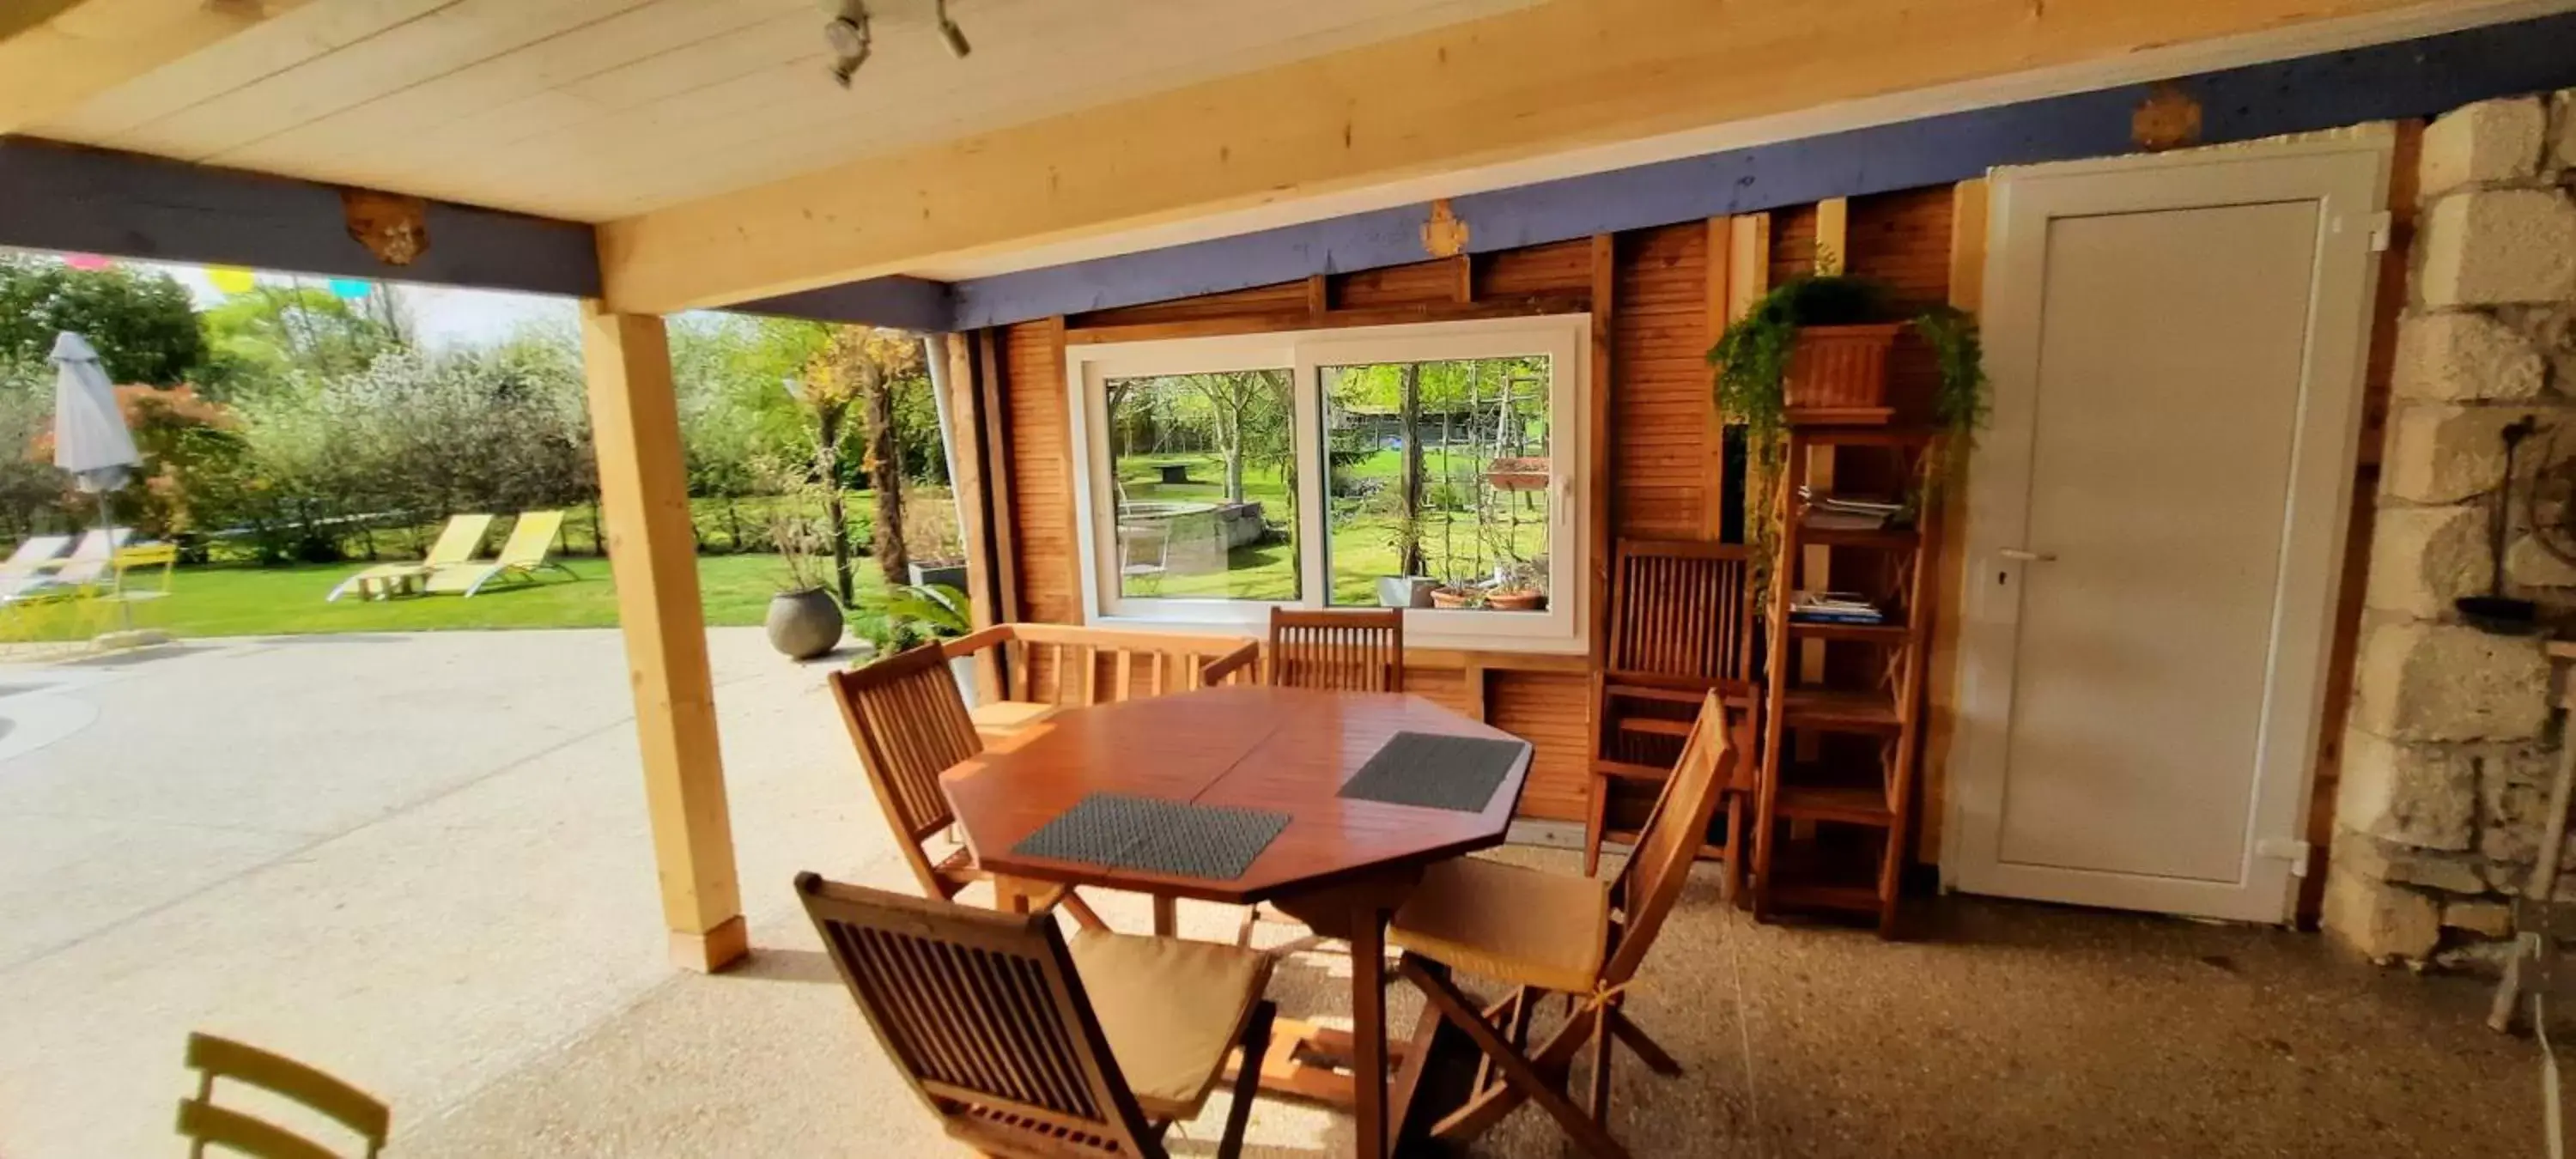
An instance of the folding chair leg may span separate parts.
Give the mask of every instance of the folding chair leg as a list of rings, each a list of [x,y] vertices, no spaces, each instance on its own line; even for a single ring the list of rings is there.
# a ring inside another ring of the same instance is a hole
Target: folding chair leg
[[[1629,1153],[1595,1120],[1585,1114],[1556,1084],[1540,1074],[1529,1059],[1511,1047],[1497,1028],[1483,1019],[1471,1000],[1447,981],[1426,970],[1409,955],[1399,961],[1398,973],[1414,983],[1446,1019],[1463,1030],[1500,1069],[1506,1083],[1543,1106],[1581,1151],[1598,1159],[1628,1159]]]
[[[1586,877],[1597,877],[1606,820],[1606,804],[1609,786],[1604,776],[1596,771],[1590,778],[1588,808],[1585,836],[1585,850],[1584,873]]]
[[[1267,1051],[1277,1011],[1276,1004],[1262,1000],[1254,1008],[1240,1041],[1243,1061],[1239,1066],[1226,1121],[1217,1152],[1218,1159],[1236,1159],[1240,1154],[1252,1106],[1260,1087],[1261,1061]]]
[[[1606,1013],[1612,1033],[1629,1045],[1653,1072],[1668,1077],[1677,1076],[1683,1073],[1681,1065],[1647,1035],[1622,1012],[1615,1007]]]
[[[1743,859],[1751,846],[1743,829],[1745,808],[1742,793],[1725,793],[1728,841],[1727,856],[1722,870],[1720,904],[1732,904],[1741,892]]]
[[[1605,1007],[1601,1016],[1595,1019],[1594,1040],[1594,1055],[1591,1075],[1589,1109],[1592,1120],[1605,1126],[1609,1121],[1612,1067],[1617,1039],[1611,1029],[1613,1010]]]

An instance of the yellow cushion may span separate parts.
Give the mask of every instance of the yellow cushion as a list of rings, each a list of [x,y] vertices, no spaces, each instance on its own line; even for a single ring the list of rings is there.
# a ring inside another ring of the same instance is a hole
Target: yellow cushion
[[[1179,1120],[1195,1116],[1217,1079],[1267,981],[1272,960],[1265,955],[1227,945],[1082,930],[1069,945],[1073,960],[1115,1060],[1144,1113],[1153,1118]]]
[[[1417,891],[1394,916],[1388,940],[1399,947],[1472,974],[1564,992],[1588,993],[1595,988],[1606,950],[1609,907],[1607,882],[1586,877],[1528,869],[1474,858],[1460,858],[1431,865]]]
[[[986,736],[1005,735],[1050,716],[1057,711],[1058,705],[1036,702],[1024,702],[1003,700],[980,704],[969,711],[975,728]]]

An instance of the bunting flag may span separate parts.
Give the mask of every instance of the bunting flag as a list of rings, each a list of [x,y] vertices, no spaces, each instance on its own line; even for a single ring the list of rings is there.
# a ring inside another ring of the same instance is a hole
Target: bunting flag
[[[372,292],[373,286],[367,280],[346,278],[330,278],[328,282],[329,292],[338,298],[346,300],[363,299]]]
[[[256,286],[255,272],[247,268],[224,266],[207,267],[207,276],[216,289],[228,294],[248,292]]]
[[[64,257],[65,264],[72,269],[84,271],[99,271],[109,269],[112,264],[111,259],[100,255],[90,254],[69,254]]]

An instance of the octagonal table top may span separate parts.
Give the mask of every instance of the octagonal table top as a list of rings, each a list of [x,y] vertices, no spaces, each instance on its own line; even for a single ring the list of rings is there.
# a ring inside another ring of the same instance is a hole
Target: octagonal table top
[[[1414,694],[1333,692],[1256,686],[1229,686],[1061,711],[943,774],[942,783],[976,863],[987,871],[1017,877],[1242,904],[1338,883],[1371,873],[1444,859],[1502,843],[1526,781],[1531,753],[1526,746],[1481,813],[1340,798],[1337,791],[1398,731],[1519,740]],[[1288,814],[1290,821],[1239,879],[1215,880],[1016,855],[1012,847],[1093,792],[1113,792],[1200,804],[1271,810]]]

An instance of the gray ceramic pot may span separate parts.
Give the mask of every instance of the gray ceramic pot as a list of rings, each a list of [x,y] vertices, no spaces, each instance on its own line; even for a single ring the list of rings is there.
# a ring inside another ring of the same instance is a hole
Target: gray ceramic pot
[[[793,659],[804,660],[829,652],[840,643],[845,625],[842,611],[827,591],[819,588],[776,594],[770,603],[765,622],[767,638],[777,651]]]

